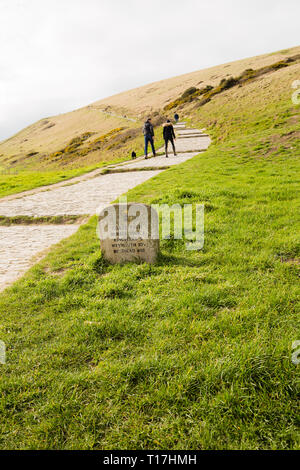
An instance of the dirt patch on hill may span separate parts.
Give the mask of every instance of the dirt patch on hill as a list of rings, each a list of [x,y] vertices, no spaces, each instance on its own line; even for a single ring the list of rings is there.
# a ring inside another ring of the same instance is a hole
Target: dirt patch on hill
[[[277,152],[282,148],[286,148],[284,149],[290,148],[295,140],[300,139],[300,131],[292,131],[282,135],[276,135],[272,136],[269,149],[265,155],[267,157]]]
[[[281,259],[281,262],[284,263],[291,265],[297,266],[298,269],[300,269],[300,258],[292,258],[290,259]]]

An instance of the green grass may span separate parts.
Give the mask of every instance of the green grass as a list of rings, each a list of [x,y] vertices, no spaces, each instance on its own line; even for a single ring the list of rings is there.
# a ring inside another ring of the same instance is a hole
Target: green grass
[[[256,107],[252,96],[238,108],[229,99],[221,108],[217,97],[213,115],[209,104],[198,114],[192,114],[193,122],[207,126],[215,141],[208,151],[149,180],[128,193],[129,200],[151,203],[204,203],[206,207],[205,220],[205,246],[201,252],[186,252],[183,241],[162,240],[160,257],[156,265],[136,264],[110,266],[102,259],[96,234],[96,218],[92,219],[74,235],[54,248],[49,255],[9,289],[0,296],[0,338],[7,344],[7,365],[1,365],[0,448],[8,449],[299,449],[299,369],[291,362],[292,342],[299,339],[299,306],[298,297],[300,245],[299,240],[299,142],[294,136],[300,125],[290,121],[296,112],[286,94],[278,98]]]

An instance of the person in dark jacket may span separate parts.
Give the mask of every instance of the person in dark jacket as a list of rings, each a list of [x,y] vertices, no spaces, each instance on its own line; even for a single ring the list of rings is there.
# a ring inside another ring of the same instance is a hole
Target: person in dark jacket
[[[145,159],[149,158],[148,157],[148,146],[149,142],[150,142],[154,158],[156,155],[154,144],[154,131],[153,126],[151,122],[151,118],[148,118],[144,125],[143,129],[143,133],[145,138]]]
[[[176,123],[177,123],[179,119],[179,116],[176,112],[174,115],[174,119]]]
[[[168,157],[168,142],[170,141],[173,148],[173,152],[175,157],[176,155],[176,151],[174,141],[176,138],[173,126],[169,119],[168,119],[166,123],[163,126],[163,136],[165,143],[165,151],[167,159]]]

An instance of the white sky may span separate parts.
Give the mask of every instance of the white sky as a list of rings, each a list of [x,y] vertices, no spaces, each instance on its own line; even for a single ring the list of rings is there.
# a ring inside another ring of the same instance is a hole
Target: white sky
[[[0,140],[6,138],[35,121],[44,117],[69,111],[110,95],[151,82],[230,61],[299,45],[299,34],[300,0],[42,0],[0,0]]]

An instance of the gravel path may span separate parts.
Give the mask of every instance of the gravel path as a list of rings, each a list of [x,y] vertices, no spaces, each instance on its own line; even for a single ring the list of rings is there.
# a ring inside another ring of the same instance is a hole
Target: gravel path
[[[122,169],[122,173],[112,173],[104,175],[99,175],[101,169],[68,181],[0,199],[0,216],[15,216],[20,215],[37,216],[78,215],[92,215],[99,212],[110,203],[129,190],[160,173],[163,169],[183,162],[193,157],[208,147],[211,140],[198,129],[185,129],[184,123],[180,123],[175,127],[177,132],[176,147],[178,154],[175,158],[170,150],[168,159],[165,155],[147,159],[142,158],[120,165],[109,166],[111,171]],[[79,227],[78,223],[73,225],[12,225],[8,227],[0,227],[0,291],[6,288],[22,275],[34,262],[33,257],[39,256],[52,245],[76,232]],[[143,171],[131,171],[140,169]]]

